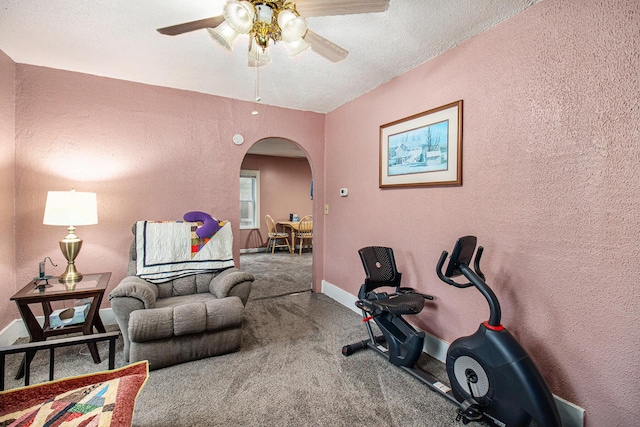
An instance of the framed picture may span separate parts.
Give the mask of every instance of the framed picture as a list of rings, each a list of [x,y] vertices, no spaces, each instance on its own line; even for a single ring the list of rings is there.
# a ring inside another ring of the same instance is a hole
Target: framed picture
[[[455,102],[421,113],[380,126],[380,176],[379,187],[424,186],[458,186],[462,184],[462,99]]]

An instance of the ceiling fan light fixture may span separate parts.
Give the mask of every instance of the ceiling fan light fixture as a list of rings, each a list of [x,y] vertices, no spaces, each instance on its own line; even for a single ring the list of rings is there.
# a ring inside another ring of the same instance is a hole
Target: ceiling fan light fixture
[[[279,12],[277,18],[277,22],[281,29],[284,29],[290,21],[296,18],[296,15],[291,11],[286,9]]]
[[[252,28],[255,15],[255,9],[252,3],[248,1],[243,1],[231,0],[224,6],[224,17],[229,26],[235,30],[238,34],[246,34],[250,32]]]
[[[293,42],[302,38],[307,31],[308,28],[305,19],[298,16],[289,10],[283,10],[278,15],[277,21],[281,31],[282,40],[286,42]]]
[[[252,40],[250,49],[248,54],[249,62],[249,66],[262,66],[267,64],[271,62],[271,59],[266,49],[263,49],[256,41]]]
[[[249,61],[259,65],[267,63],[270,59],[260,60],[261,56],[269,58],[265,51],[272,43],[284,42],[292,57],[310,47],[318,54],[333,62],[339,62],[347,57],[348,51],[326,39],[309,29],[305,17],[358,14],[364,13],[383,12],[387,10],[390,0],[224,0],[223,13],[220,15],[156,29],[160,34],[174,36],[198,30],[207,29],[211,37],[226,49],[231,51],[238,34],[248,34],[250,43],[256,43],[262,50],[263,54],[257,53]]]
[[[225,21],[219,25],[215,28],[209,28],[207,29],[211,37],[227,50],[231,51],[234,43],[239,34]]]
[[[300,38],[292,42],[284,42],[285,45],[291,57],[295,56],[301,53],[312,46],[303,39],[304,38]]]

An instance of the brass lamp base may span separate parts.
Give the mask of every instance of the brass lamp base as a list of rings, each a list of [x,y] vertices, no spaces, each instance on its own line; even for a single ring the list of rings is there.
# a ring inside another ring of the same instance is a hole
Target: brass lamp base
[[[74,261],[80,250],[82,245],[82,240],[75,235],[74,232],[75,228],[71,225],[68,229],[69,233],[66,237],[59,242],[62,253],[67,260],[68,264],[63,274],[58,278],[59,282],[64,284],[69,289],[74,289],[76,283],[82,280],[83,275],[78,271],[76,269]]]
[[[70,262],[62,275],[58,278],[59,282],[65,284],[68,289],[74,289],[77,282],[80,282],[84,276],[79,272],[77,271],[73,262]]]

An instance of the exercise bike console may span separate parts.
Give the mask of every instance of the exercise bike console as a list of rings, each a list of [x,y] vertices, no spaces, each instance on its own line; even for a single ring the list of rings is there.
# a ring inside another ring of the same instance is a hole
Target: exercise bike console
[[[461,264],[470,265],[473,257],[477,240],[476,236],[466,236],[459,239],[456,243],[452,252],[448,266],[444,275],[448,278],[464,274],[460,270]],[[441,270],[441,267],[446,259],[446,250],[438,263],[438,270]],[[459,287],[467,287],[472,285],[470,284],[464,285],[460,285],[450,280],[444,280],[450,284]],[[476,258],[479,264],[479,255]]]

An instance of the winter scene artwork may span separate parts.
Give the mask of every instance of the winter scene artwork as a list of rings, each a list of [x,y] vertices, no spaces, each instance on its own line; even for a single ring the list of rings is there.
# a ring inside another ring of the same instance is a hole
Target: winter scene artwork
[[[417,129],[389,136],[388,172],[389,176],[415,173],[439,171],[447,169],[448,121],[443,121]]]
[[[443,106],[380,126],[380,187],[419,186],[453,186],[462,184],[462,99]]]

